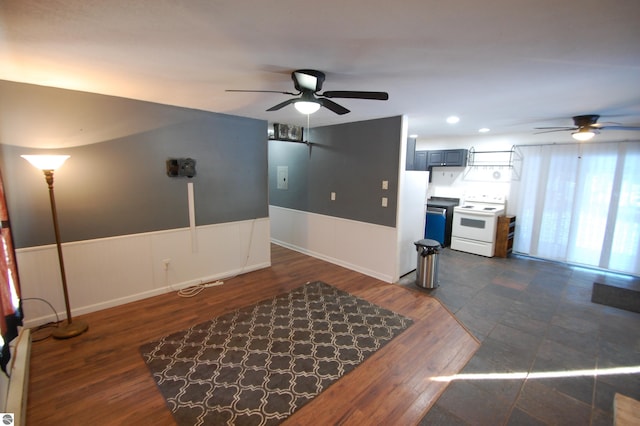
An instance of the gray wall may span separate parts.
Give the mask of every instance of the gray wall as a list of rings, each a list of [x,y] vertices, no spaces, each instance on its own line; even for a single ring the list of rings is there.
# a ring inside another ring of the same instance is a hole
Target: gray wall
[[[309,146],[299,143],[279,141],[269,141],[269,201],[272,205],[394,227],[396,222],[399,157],[402,131],[402,116],[322,127],[312,128],[308,140],[313,143]],[[277,166],[287,166],[289,177],[288,190],[277,189]],[[389,190],[381,190],[382,180],[389,180]],[[381,197],[388,197],[388,208],[381,207]],[[336,201],[330,201],[330,192],[336,192]]]
[[[55,174],[55,193],[63,242],[188,227],[187,182],[193,182],[197,225],[213,224],[268,216],[267,173],[267,123],[263,121],[100,95],[0,81],[2,111],[11,111],[0,122],[0,161],[16,248],[54,243],[48,194],[44,176],[19,156],[23,154],[56,153],[72,156]],[[197,161],[197,174],[193,179],[167,177],[165,163],[167,158],[191,157]],[[75,146],[56,150],[18,147],[11,142],[36,143],[44,137],[61,145],[71,141]]]

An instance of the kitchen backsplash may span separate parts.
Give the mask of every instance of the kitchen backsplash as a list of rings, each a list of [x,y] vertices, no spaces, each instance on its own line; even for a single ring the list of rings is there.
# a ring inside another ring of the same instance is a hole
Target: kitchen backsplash
[[[506,167],[443,167],[432,169],[431,180],[429,184],[427,194],[431,196],[451,197],[464,199],[467,194],[501,195],[507,197],[509,193],[512,176],[511,170]]]

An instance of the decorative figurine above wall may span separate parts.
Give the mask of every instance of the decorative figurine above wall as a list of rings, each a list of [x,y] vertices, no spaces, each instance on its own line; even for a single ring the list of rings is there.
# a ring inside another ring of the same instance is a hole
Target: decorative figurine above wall
[[[272,139],[284,141],[290,141],[301,142],[303,139],[303,129],[301,126],[297,126],[279,123],[273,123],[273,134],[269,133],[269,138]]]
[[[189,158],[184,158],[180,159],[167,159],[166,164],[167,175],[170,177],[185,177],[191,178],[196,175],[196,160]]]

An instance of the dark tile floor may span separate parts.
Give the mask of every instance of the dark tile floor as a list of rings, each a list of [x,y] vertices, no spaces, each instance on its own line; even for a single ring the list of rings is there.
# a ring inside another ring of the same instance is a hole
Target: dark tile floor
[[[468,375],[453,380],[419,425],[613,425],[613,395],[618,392],[640,400],[640,314],[592,303],[591,299],[592,283],[601,272],[518,256],[505,259],[484,257],[456,251],[445,248],[439,256],[439,287],[430,291],[415,285],[415,272],[402,278],[399,284],[437,297],[481,342],[481,346],[460,374]],[[612,374],[617,367],[635,367],[635,374]],[[485,376],[492,373],[512,373],[505,376]]]

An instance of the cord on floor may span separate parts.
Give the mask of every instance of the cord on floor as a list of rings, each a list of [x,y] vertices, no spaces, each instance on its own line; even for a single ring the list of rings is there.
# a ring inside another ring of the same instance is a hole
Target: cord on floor
[[[193,297],[197,295],[205,289],[210,287],[224,285],[224,281],[218,280],[217,281],[205,283],[202,283],[192,286],[179,290],[177,294],[181,297]]]
[[[48,339],[52,335],[50,334],[40,338],[35,338],[35,333],[46,328],[54,328],[58,326],[60,322],[60,320],[56,311],[52,304],[45,299],[37,297],[31,297],[29,298],[22,298],[21,300],[22,302],[34,300],[43,302],[49,306],[56,318],[56,322],[49,322],[45,324],[40,325],[36,327],[32,328],[31,337],[32,335],[32,342],[35,343]]]

